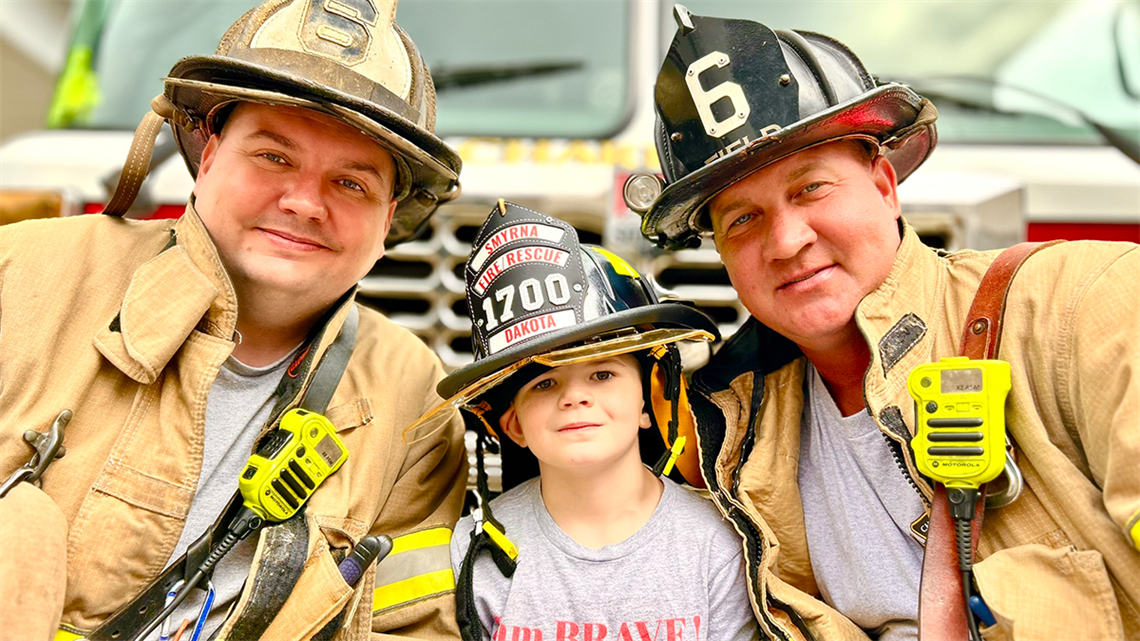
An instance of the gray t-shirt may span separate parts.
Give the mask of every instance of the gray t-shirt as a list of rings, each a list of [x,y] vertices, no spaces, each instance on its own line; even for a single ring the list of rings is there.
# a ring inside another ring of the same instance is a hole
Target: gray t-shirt
[[[893,641],[917,638],[918,589],[924,550],[911,532],[911,524],[924,514],[924,503],[900,471],[879,428],[866,409],[853,416],[843,417],[814,367],[807,368],[809,391],[802,422],[799,479],[812,569],[825,601],[876,638]]]
[[[291,353],[278,362],[259,368],[250,367],[231,357],[223,364],[207,398],[203,460],[197,493],[194,498],[180,539],[169,562],[177,560],[187,549],[220,515],[237,489],[240,474],[252,452],[255,441],[268,419],[276,400],[273,394],[293,355]],[[212,578],[216,596],[201,638],[205,638],[224,621],[224,615],[239,596],[253,560],[257,539],[256,533],[236,545],[216,566]],[[196,589],[171,617],[171,624],[175,631],[184,617],[193,619],[184,638],[188,640],[206,593]],[[159,639],[157,630],[148,639]]]
[[[748,597],[740,539],[711,503],[665,478],[663,496],[649,521],[626,541],[594,550],[578,544],[558,527],[546,509],[541,495],[539,479],[531,479],[493,501],[491,510],[519,551],[518,567],[512,579],[505,579],[486,552],[478,557],[473,574],[474,595],[485,639],[592,639],[695,639],[725,641],[759,638]],[[473,522],[469,515],[458,522],[451,549],[456,576],[469,546]]]

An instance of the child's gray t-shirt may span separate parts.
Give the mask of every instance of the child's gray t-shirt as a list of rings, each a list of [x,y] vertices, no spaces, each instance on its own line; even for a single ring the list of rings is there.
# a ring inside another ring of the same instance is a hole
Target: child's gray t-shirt
[[[504,578],[488,553],[479,554],[473,574],[475,601],[486,639],[610,640],[673,639],[725,641],[758,639],[759,633],[748,598],[741,543],[734,531],[710,502],[665,479],[663,496],[648,523],[625,541],[595,550],[579,545],[559,528],[544,507],[538,478],[523,483],[491,503],[493,515],[506,527],[506,533],[519,550],[518,567],[512,579]],[[470,543],[473,521],[469,515],[458,522],[451,545],[452,563],[457,576]]]

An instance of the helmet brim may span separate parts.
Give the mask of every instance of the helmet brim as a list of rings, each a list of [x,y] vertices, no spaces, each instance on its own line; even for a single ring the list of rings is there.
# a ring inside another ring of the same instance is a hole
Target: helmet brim
[[[537,339],[509,347],[493,355],[456,370],[437,384],[437,394],[446,399],[459,396],[467,390],[481,385],[484,380],[493,376],[512,365],[527,358],[573,345],[605,333],[632,327],[650,326],[654,328],[670,328],[702,330],[716,337],[719,332],[714,322],[706,315],[696,309],[680,303],[661,303],[615,312],[565,329],[553,331]],[[607,341],[599,341],[598,346],[604,346]],[[620,337],[611,340],[620,342]]]
[[[888,84],[854,100],[841,104],[763,138],[752,141],[738,151],[724,156],[687,175],[666,187],[643,218],[642,233],[646,238],[673,248],[685,247],[692,239],[712,230],[703,206],[723,189],[770,164],[810,147],[846,138],[871,137],[880,143],[884,154],[892,164],[901,182],[927,159],[937,141],[933,118],[917,127],[921,114],[934,112],[933,106],[904,85]]]
[[[409,194],[399,202],[386,242],[389,247],[412,238],[439,204],[459,196],[458,175],[463,164],[457,153],[439,138],[395,110],[399,108],[398,98],[392,102],[392,109],[263,65],[224,56],[194,56],[180,60],[165,80],[167,97],[179,109],[203,120],[220,105],[238,101],[309,108],[329,114],[357,128],[403,160],[408,168]],[[196,177],[202,154],[211,133],[201,121],[195,129],[173,126],[175,136],[192,176]]]

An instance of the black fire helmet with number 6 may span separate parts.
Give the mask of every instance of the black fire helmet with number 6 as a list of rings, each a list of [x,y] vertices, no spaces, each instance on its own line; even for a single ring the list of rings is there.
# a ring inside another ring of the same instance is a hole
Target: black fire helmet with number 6
[[[626,199],[631,209],[643,214],[642,235],[664,248],[677,249],[700,245],[701,235],[712,231],[706,205],[717,193],[751,173],[803,149],[841,139],[861,140],[892,163],[901,182],[925,161],[936,144],[936,110],[931,102],[900,83],[878,84],[855,55],[840,42],[815,32],[772,30],[758,22],[691,15],[682,5],[673,7],[678,28],[659,73],[655,93],[657,117],[655,141],[665,181],[650,175],[635,176],[627,185]]]

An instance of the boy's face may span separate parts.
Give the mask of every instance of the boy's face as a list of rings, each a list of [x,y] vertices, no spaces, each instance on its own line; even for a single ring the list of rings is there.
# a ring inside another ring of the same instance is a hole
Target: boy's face
[[[639,465],[638,429],[651,427],[649,415],[643,411],[644,405],[640,367],[634,356],[622,355],[615,357],[555,368],[536,377],[521,388],[512,405],[499,420],[501,430],[522,447],[529,448],[543,466],[567,469],[604,468],[629,460]]]

